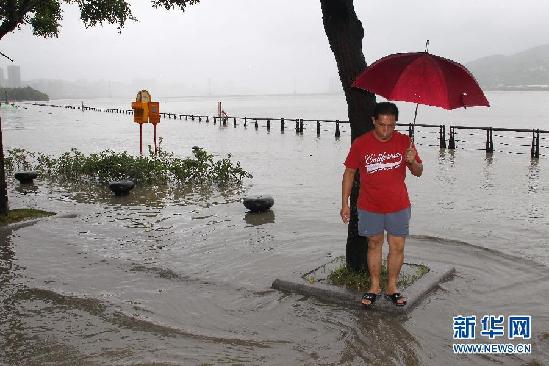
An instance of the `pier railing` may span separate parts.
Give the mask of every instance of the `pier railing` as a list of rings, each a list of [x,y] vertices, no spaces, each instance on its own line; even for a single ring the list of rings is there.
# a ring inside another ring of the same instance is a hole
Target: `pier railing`
[[[454,150],[463,145],[479,144],[477,150],[484,150],[489,154],[499,150],[493,146],[511,146],[523,149],[528,146],[532,158],[538,158],[546,154],[539,153],[541,149],[549,149],[548,145],[543,145],[549,138],[542,136],[549,134],[549,130],[520,128],[505,128],[485,126],[476,127],[447,124],[397,123],[397,130],[407,134],[412,137],[417,145],[424,145],[423,139],[427,139],[436,134],[435,143],[425,143],[430,146],[437,146],[442,149]],[[166,112],[160,112],[161,117],[167,119],[203,122],[217,124],[226,128],[229,124],[236,127],[242,124],[245,128],[252,124],[255,129],[264,128],[270,133],[273,123],[277,123],[282,133],[293,125],[296,134],[303,134],[307,125],[316,129],[316,135],[320,138],[322,125],[334,126],[333,132],[336,139],[341,136],[341,127],[350,121],[334,119],[311,119],[275,117],[269,117],[225,116],[221,117],[195,114],[181,114]],[[36,106],[42,106],[121,114],[133,115],[133,109],[113,108],[104,109],[86,106],[58,105],[39,103],[32,103]],[[494,142],[494,136],[500,140],[512,138],[511,142]],[[508,135],[494,134],[494,132],[514,133],[516,135]],[[519,154],[525,154],[525,151],[513,152]]]

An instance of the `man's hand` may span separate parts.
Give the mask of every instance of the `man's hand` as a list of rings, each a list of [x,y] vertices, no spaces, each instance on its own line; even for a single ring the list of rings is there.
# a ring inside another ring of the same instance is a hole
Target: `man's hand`
[[[350,220],[350,210],[349,206],[344,206],[340,211],[340,215],[342,219],[343,223],[348,224]]]
[[[417,152],[414,147],[410,146],[410,147],[406,149],[406,161],[408,164],[412,164],[415,160],[417,153]]]

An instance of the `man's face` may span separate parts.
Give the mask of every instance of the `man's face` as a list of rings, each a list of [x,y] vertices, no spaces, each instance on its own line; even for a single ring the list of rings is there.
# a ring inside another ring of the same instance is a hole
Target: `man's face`
[[[396,119],[395,115],[382,115],[380,114],[376,120],[376,118],[372,118],[374,126],[374,132],[377,138],[382,141],[386,141],[390,139],[394,131],[396,124]]]

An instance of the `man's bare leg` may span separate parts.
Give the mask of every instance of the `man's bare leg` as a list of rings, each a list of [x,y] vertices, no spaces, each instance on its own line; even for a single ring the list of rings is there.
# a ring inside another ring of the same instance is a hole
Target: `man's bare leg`
[[[381,292],[380,279],[382,260],[382,249],[384,238],[384,233],[369,237],[368,238],[367,263],[370,276],[371,284],[370,288],[367,292],[373,293],[377,294]],[[363,298],[362,303],[365,305],[370,305],[371,301]]]
[[[388,234],[389,252],[387,259],[388,279],[386,293],[390,295],[398,292],[397,282],[403,262],[404,258],[404,252],[405,236],[395,236]],[[398,304],[405,303],[406,299],[402,298],[403,299],[398,300]]]

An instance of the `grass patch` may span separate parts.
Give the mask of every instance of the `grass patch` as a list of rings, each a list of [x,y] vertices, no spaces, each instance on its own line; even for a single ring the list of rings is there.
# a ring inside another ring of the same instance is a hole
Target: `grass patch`
[[[367,271],[356,272],[352,271],[344,264],[331,272],[327,277],[328,282],[333,285],[344,286],[354,289],[360,292],[367,291],[370,287],[370,277]],[[422,265],[406,265],[404,266],[409,266],[413,269],[405,272],[408,273],[401,273],[397,286],[401,289],[408,287],[424,275],[429,272],[429,267]],[[385,263],[383,263],[381,271],[381,282],[383,290],[387,280],[387,268]]]
[[[105,150],[98,153],[85,154],[74,148],[58,156],[52,156],[16,148],[8,150],[5,159],[5,166],[6,172],[10,173],[16,170],[34,170],[42,177],[55,181],[106,183],[117,180],[130,179],[140,184],[153,185],[165,185],[171,183],[181,183],[231,185],[240,184],[244,178],[252,178],[252,175],[244,170],[239,163],[232,160],[232,155],[217,159],[205,150],[196,146],[192,148],[192,157],[178,157],[173,153],[160,150],[156,156],[149,145],[149,155],[135,156],[125,152],[117,152],[110,150]]]
[[[26,209],[14,209],[9,211],[7,215],[0,215],[0,224],[4,224],[3,225],[17,222],[29,219],[36,218],[45,217],[55,215],[55,213],[53,212],[44,211],[36,209],[24,208]]]

